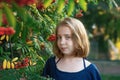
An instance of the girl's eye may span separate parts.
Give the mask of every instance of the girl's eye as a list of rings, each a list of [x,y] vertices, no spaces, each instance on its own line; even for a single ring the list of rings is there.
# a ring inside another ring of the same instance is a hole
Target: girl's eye
[[[71,36],[67,35],[63,36],[57,36],[57,39],[60,40],[63,38],[67,40],[71,39]]]
[[[71,37],[69,36],[64,37],[68,40],[69,39],[71,39]]]
[[[61,36],[57,36],[58,41],[60,38],[61,40]]]

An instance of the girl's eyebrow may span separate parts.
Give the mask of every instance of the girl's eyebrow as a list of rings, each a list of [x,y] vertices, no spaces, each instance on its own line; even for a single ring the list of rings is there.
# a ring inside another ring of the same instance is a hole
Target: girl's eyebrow
[[[63,34],[63,36],[72,36],[72,34]],[[57,36],[62,36],[59,34],[57,34]]]
[[[65,34],[65,36],[71,36],[71,34]]]
[[[72,35],[68,33],[64,34],[61,35]],[[58,34],[56,35],[60,35],[62,34]]]

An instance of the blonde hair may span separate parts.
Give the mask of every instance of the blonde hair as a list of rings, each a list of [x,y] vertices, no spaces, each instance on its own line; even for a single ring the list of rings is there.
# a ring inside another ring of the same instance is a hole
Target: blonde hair
[[[89,42],[86,30],[84,26],[81,21],[78,20],[74,18],[66,18],[63,20],[57,25],[56,29],[55,33],[56,31],[56,35],[57,37],[58,28],[64,26],[69,27],[70,28],[72,32],[72,36],[73,42],[75,45],[75,51],[74,49],[75,53],[75,56],[82,57],[86,57],[88,55],[89,51]],[[58,47],[57,42],[57,38],[56,40],[53,47],[53,51],[55,55],[59,58],[63,57],[64,55],[63,54]]]

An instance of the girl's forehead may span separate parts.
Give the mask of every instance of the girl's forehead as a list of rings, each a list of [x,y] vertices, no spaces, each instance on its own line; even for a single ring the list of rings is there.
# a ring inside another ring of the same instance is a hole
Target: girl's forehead
[[[56,33],[61,34],[71,34],[72,32],[70,28],[66,26],[62,26],[58,28],[58,32]]]

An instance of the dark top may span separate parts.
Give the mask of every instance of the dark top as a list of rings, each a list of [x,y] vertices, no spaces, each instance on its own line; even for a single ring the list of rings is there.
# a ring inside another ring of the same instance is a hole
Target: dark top
[[[56,66],[55,57],[52,57],[48,59],[44,68],[42,76],[49,77],[50,77],[56,80],[101,80],[99,72],[96,66],[94,65],[96,64],[91,64],[87,67],[86,67],[84,58],[83,60],[84,65],[83,63],[84,66],[84,69],[78,72],[66,72],[58,70]]]

